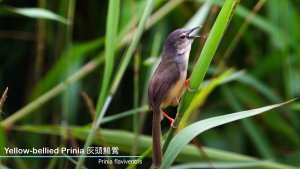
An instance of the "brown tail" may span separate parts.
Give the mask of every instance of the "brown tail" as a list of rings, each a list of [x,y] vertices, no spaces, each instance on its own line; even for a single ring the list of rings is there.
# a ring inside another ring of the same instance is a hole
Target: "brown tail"
[[[161,118],[160,109],[158,108],[154,108],[153,111],[152,132],[152,136],[153,140],[152,147],[153,145],[152,155],[154,168],[159,168],[162,162],[162,158],[161,141],[161,127],[160,122]]]

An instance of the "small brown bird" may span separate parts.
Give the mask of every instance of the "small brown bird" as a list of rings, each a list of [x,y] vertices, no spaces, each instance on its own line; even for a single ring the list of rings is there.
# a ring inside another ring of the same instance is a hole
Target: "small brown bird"
[[[161,110],[165,108],[171,104],[177,107],[182,91],[183,87],[187,84],[186,78],[187,74],[187,69],[189,57],[191,46],[193,39],[202,36],[194,36],[190,35],[197,27],[192,29],[188,29],[184,28],[178,29],[169,34],[165,42],[163,50],[161,55],[162,59],[156,70],[149,83],[148,92],[148,103],[150,107],[153,111],[152,132],[153,142],[153,151],[152,155],[154,168],[158,168],[162,162],[161,137],[161,129],[160,125],[161,117],[161,112],[165,117],[171,121],[171,126],[174,127],[173,124],[174,120]]]

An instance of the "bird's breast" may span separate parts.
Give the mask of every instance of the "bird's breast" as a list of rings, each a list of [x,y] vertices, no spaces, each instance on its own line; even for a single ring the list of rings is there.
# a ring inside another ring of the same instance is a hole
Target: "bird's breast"
[[[172,86],[162,104],[161,107],[164,108],[173,103],[175,99],[179,99],[181,94],[182,88],[186,79],[186,71],[182,71],[184,72],[181,72],[180,77],[176,83]]]

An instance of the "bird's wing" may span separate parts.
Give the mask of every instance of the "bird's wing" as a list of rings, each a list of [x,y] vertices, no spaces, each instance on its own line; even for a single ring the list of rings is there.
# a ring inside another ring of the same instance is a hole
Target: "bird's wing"
[[[165,99],[173,85],[179,80],[180,76],[180,71],[177,64],[174,62],[161,62],[155,72],[151,80],[150,81],[148,89],[148,102],[151,108],[158,108],[164,99]]]

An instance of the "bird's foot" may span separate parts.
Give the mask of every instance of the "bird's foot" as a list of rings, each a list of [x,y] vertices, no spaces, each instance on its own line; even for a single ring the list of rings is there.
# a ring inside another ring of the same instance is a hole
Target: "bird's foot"
[[[174,122],[175,120],[169,116],[163,111],[162,112],[163,116],[165,116],[171,123],[171,125],[170,126],[175,129],[178,128],[174,126]]]
[[[188,92],[195,92],[198,90],[195,90],[191,89],[189,85],[190,81],[190,79],[186,79],[184,83],[184,85],[186,88]]]

